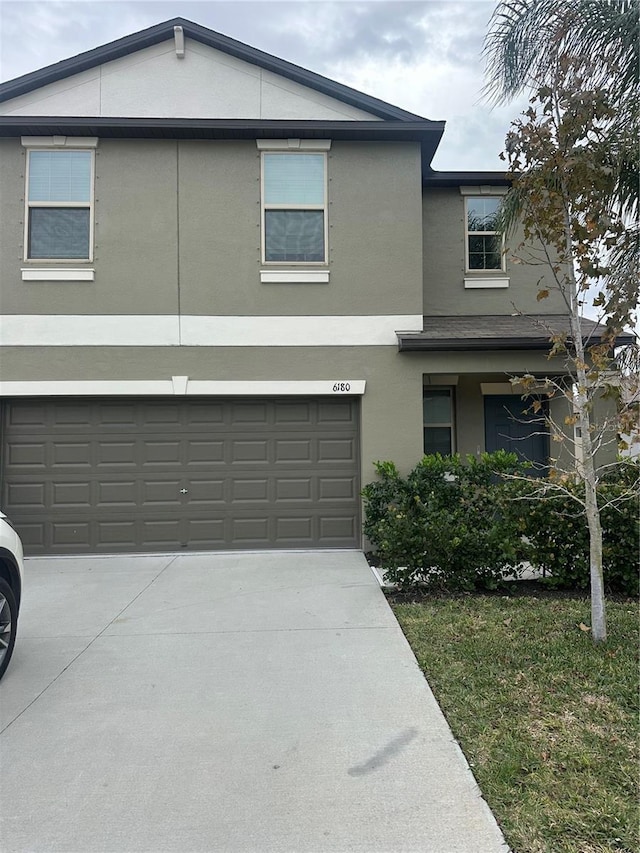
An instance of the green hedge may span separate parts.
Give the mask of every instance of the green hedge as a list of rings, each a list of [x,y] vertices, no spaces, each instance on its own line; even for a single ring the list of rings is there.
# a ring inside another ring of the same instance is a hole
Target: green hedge
[[[529,562],[544,573],[544,583],[555,588],[587,590],[590,584],[589,557],[589,534],[586,518],[579,504],[570,495],[582,495],[584,487],[577,484],[565,484],[568,493],[560,493],[549,490],[545,497],[517,502],[526,505],[517,513],[519,530],[530,540]],[[617,480],[612,476],[598,486],[598,502],[601,509],[601,522],[603,530],[603,572],[605,591],[637,597],[640,590],[639,560],[640,556],[640,525],[638,514],[637,482],[629,481],[628,473],[623,470]],[[527,489],[520,486],[523,494],[527,495]]]
[[[526,555],[526,548],[516,528],[518,521],[508,510],[511,484],[502,481],[503,474],[523,474],[525,469],[514,454],[499,451],[479,458],[468,457],[465,465],[459,456],[425,456],[405,479],[391,462],[375,463],[379,479],[363,489],[366,510],[364,529],[389,580],[404,589],[422,586],[462,590],[498,587],[505,573],[515,571]]]
[[[388,579],[404,590],[420,587],[465,591],[498,588],[505,574],[518,574],[524,560],[545,574],[541,582],[553,587],[581,590],[589,589],[589,541],[585,515],[570,493],[581,494],[579,484],[565,484],[566,492],[558,492],[543,480],[526,479],[527,468],[515,455],[500,451],[463,460],[459,457],[425,456],[406,477],[402,477],[392,462],[376,463],[378,479],[364,488],[365,516],[364,530]],[[599,487],[599,503],[602,508],[604,577],[606,591],[636,596],[639,590],[638,558],[640,554],[637,489],[638,465],[616,468]]]

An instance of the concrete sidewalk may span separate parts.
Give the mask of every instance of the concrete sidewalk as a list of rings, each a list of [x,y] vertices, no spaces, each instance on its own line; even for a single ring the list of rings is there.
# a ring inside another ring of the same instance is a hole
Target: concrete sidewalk
[[[41,558],[28,560],[23,609],[14,658],[0,687],[2,793],[0,800],[0,849],[5,853],[21,851],[127,853],[170,851],[232,853],[402,853],[503,853],[508,849],[363,555],[356,552],[265,552],[80,558]]]

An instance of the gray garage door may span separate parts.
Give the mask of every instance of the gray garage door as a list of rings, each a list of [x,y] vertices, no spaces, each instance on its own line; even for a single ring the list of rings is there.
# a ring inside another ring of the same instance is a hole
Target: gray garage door
[[[283,399],[227,400],[17,400],[5,403],[3,420],[2,507],[17,525],[29,554],[148,551],[187,549],[243,549],[359,546],[358,401],[350,398]]]

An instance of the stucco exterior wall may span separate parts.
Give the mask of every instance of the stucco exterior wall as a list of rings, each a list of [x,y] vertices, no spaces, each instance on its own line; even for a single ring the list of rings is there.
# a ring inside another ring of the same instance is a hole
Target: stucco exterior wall
[[[23,262],[23,245],[25,152],[17,138],[1,142],[0,196],[3,200],[0,271],[3,284],[2,311],[8,314],[66,314],[335,315],[422,314],[420,159],[418,144],[335,142],[329,153],[329,284],[264,284],[260,283],[260,158],[255,141],[100,140],[96,153],[94,262],[84,264]],[[22,282],[20,268],[47,266],[95,268],[94,282]]]
[[[506,274],[509,279],[509,288],[489,289],[465,289],[465,214],[464,197],[456,186],[451,188],[425,189],[423,195],[424,263],[424,294],[425,316],[513,314],[515,310],[527,314],[561,314],[567,311],[559,291],[551,289],[550,296],[538,302],[536,298],[538,290],[537,282],[545,271],[543,267],[512,263],[511,258],[522,236],[517,234],[509,241],[506,258]],[[494,274],[488,271],[487,278]]]

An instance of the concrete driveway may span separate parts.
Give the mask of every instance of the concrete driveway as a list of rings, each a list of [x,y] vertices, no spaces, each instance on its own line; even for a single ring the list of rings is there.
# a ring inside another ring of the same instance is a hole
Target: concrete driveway
[[[363,556],[355,552],[267,552],[79,558],[29,559],[20,629],[13,661],[0,687],[1,738],[0,849],[5,853],[21,851],[127,853],[135,851],[220,851],[224,853],[343,853],[349,852],[503,853],[507,848],[402,634]]]

